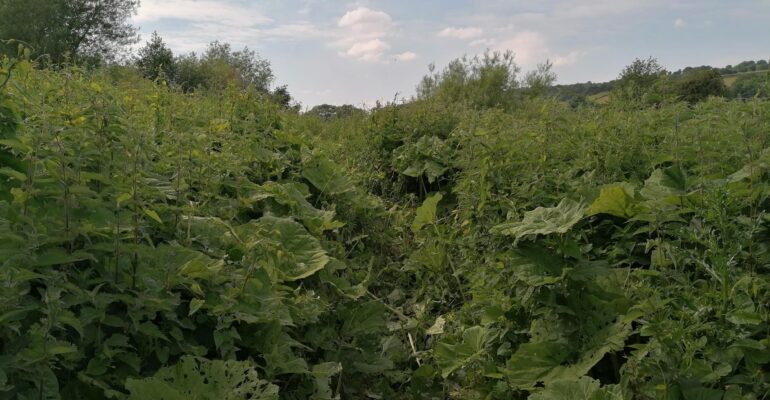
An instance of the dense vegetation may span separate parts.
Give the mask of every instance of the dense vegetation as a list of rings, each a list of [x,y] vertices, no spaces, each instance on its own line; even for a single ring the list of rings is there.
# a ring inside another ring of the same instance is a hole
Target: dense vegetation
[[[368,111],[324,105],[299,115],[285,88],[273,88],[269,64],[247,49],[235,52],[225,43],[214,42],[204,54],[175,57],[156,35],[130,65],[95,68],[93,62],[51,64],[48,58],[30,62],[28,50],[8,51],[0,65],[0,399],[683,399],[760,399],[770,397],[770,102],[759,95],[730,101],[719,72],[701,70],[679,77],[665,72],[654,59],[636,60],[620,74],[607,104],[569,103],[549,95],[554,77],[547,62],[522,77],[510,53],[458,59],[419,82],[417,99]]]
[[[654,75],[659,78],[658,87],[659,91],[676,96],[687,101],[700,100],[710,96],[720,96],[739,99],[749,99],[757,96],[768,99],[768,90],[770,79],[770,64],[765,60],[741,62],[734,67],[730,65],[722,68],[717,68],[708,66],[690,67],[671,72],[667,72],[657,64],[657,60],[650,58],[646,60],[637,60],[628,67],[637,64],[637,70],[641,67],[657,68]],[[561,85],[552,86],[549,90],[550,94],[573,105],[586,104],[591,97],[615,91],[623,84],[624,78],[622,73],[618,79],[607,82],[596,83],[592,82]],[[721,76],[723,81],[734,79],[731,84],[724,87],[718,83],[717,76]]]
[[[186,94],[127,68],[35,70],[29,62],[4,61],[1,122],[0,268],[0,392],[3,398],[367,398],[442,399],[571,398],[566,393],[585,393],[585,398],[751,399],[770,395],[768,240],[768,138],[770,102],[757,99],[741,103],[713,97],[697,104],[667,100],[651,108],[627,98],[599,107],[578,107],[516,89],[515,66],[502,57],[489,61],[460,60],[470,89],[497,75],[503,101],[493,103],[473,89],[467,96],[445,96],[456,81],[433,75],[433,93],[409,103],[333,118],[295,113],[265,99],[258,88],[229,87]]]

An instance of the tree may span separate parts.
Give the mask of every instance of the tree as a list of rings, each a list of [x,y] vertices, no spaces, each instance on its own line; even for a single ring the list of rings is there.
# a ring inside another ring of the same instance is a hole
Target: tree
[[[157,32],[153,32],[151,40],[147,42],[145,46],[139,50],[139,57],[137,61],[137,66],[142,72],[144,76],[152,80],[157,79],[162,73],[167,79],[172,80],[174,79],[176,68],[174,57],[172,52],[165,44]]]
[[[267,94],[273,81],[273,73],[268,61],[259,57],[255,52],[246,48],[240,51],[232,51],[230,44],[216,41],[210,44],[205,52],[200,56],[193,53],[179,57],[177,61],[176,80],[185,91],[191,91],[199,88],[221,90],[231,85],[242,89],[253,88]]]
[[[434,98],[450,102],[465,102],[472,106],[480,108],[487,108],[498,107],[509,108],[515,103],[518,86],[517,75],[520,69],[514,61],[514,56],[512,52],[487,52],[481,57],[477,56],[472,58],[465,57],[453,60],[444,70],[438,73],[434,73],[435,66],[431,65],[429,75],[424,76],[417,89],[417,98],[422,99]]]
[[[346,118],[354,116],[362,116],[366,114],[365,111],[352,105],[346,104],[340,106],[325,104],[315,106],[306,113],[308,115],[314,115],[324,120],[329,120],[337,118]]]
[[[192,52],[191,53],[177,57],[175,61],[175,82],[181,87],[184,92],[190,92],[200,88],[205,88],[208,78],[206,71],[202,67],[201,62],[196,53]]]
[[[622,100],[637,101],[642,101],[644,97],[655,85],[655,84],[661,77],[666,75],[666,71],[659,64],[656,58],[650,57],[646,59],[636,59],[629,65],[624,68],[619,77],[614,89],[614,95]]]
[[[138,8],[139,0],[2,0],[0,4],[0,38],[21,40],[30,45],[37,55],[46,55],[51,64],[59,64],[69,59],[79,62],[96,62],[113,57],[121,47],[136,41],[136,30],[128,21]],[[15,54],[15,49],[4,48],[3,53]]]
[[[678,98],[693,104],[706,99],[710,96],[724,96],[727,90],[726,86],[722,77],[718,70],[714,69],[704,70],[695,71],[685,75],[674,82],[674,91]]]
[[[239,86],[243,88],[251,86],[261,91],[268,92],[274,77],[269,62],[258,55],[247,47],[240,51],[233,51],[229,43],[224,43],[217,41],[213,41],[208,47],[202,58],[203,63],[213,70],[223,67],[231,71],[218,71],[225,72],[225,76],[229,76]]]
[[[275,88],[272,92],[270,97],[273,102],[280,105],[285,108],[290,108],[291,106],[292,97],[291,96],[286,85],[282,85]]]
[[[525,76],[524,81],[524,85],[527,89],[527,94],[532,97],[536,97],[545,95],[550,87],[553,85],[557,78],[556,74],[551,71],[553,64],[548,60],[544,63],[538,64],[537,69],[529,72]]]
[[[752,74],[739,75],[730,88],[730,93],[732,97],[742,99],[748,99],[756,96],[764,98],[770,96],[770,73],[758,73]]]

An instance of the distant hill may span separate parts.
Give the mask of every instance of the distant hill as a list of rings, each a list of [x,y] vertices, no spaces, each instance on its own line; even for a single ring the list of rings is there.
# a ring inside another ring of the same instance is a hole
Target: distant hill
[[[589,102],[598,103],[603,103],[609,100],[609,94],[617,80],[612,80],[607,82],[588,82],[553,86],[550,90],[551,94],[556,97],[574,104]],[[740,76],[770,71],[770,60],[760,60],[756,61],[750,60],[734,65],[728,65],[724,67],[703,66],[687,67],[671,72],[669,75],[675,78],[693,72],[702,70],[717,69],[724,78],[725,83],[728,87],[732,87]]]

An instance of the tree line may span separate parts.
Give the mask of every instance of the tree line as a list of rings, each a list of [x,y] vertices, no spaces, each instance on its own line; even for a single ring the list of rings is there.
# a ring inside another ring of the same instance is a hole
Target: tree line
[[[138,9],[139,0],[3,0],[0,7],[0,53],[13,57],[22,49],[31,50],[38,65],[49,67],[72,64],[94,67],[106,65],[120,65],[135,68],[148,79],[161,80],[186,92],[198,90],[221,90],[231,87],[241,90],[252,90],[285,107],[298,110],[286,86],[274,86],[275,77],[269,61],[247,47],[237,51],[227,42],[213,41],[202,53],[174,54],[157,32],[133,55],[127,57],[129,46],[139,42],[138,30],[128,22]],[[614,98],[650,104],[668,100],[681,100],[694,103],[711,96],[736,98],[767,97],[770,93],[769,64],[767,60],[747,61],[721,68],[705,66],[689,67],[668,73],[654,58],[634,60],[614,81],[599,83],[592,82],[554,86],[556,77],[547,61],[521,77],[512,53],[488,52],[481,56],[458,58],[441,71],[436,71],[433,65],[418,86],[416,100],[435,96],[455,101],[464,101],[481,108],[498,106],[508,108],[520,97],[550,95],[575,105],[587,104],[589,96],[611,91]],[[346,116],[361,111],[349,104],[340,108],[325,104],[308,111],[325,119]],[[729,88],[721,76],[739,74]]]
[[[0,3],[0,53],[12,57],[17,56],[19,51],[29,51],[38,65],[55,68],[69,63],[89,67],[116,65],[135,67],[146,77],[153,80],[160,78],[186,92],[197,90],[220,90],[231,86],[243,90],[253,90],[286,107],[290,107],[292,99],[285,85],[273,87],[275,79],[270,63],[248,47],[235,51],[229,43],[217,41],[210,43],[204,52],[175,55],[156,31],[136,55],[130,55],[129,46],[139,42],[138,29],[130,24],[129,18],[137,13],[139,0],[5,0]]]
[[[688,67],[671,72],[664,69],[654,57],[644,59],[637,59],[624,69],[616,79],[606,82],[590,82],[565,85],[555,85],[549,91],[551,95],[575,105],[588,103],[588,97],[604,93],[611,93],[615,97],[657,103],[666,98],[682,100],[692,103],[700,101],[709,96],[716,96],[740,99],[748,99],[756,96],[763,97],[770,97],[770,65],[767,60],[744,61],[734,66],[730,65],[722,68],[708,66]],[[724,82],[724,76],[737,75],[729,87]]]

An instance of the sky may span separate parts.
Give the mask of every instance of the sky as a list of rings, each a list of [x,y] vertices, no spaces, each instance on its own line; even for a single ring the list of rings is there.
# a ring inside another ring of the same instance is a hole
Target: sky
[[[724,66],[746,60],[770,59],[770,0],[413,0],[369,1],[305,0],[143,0],[132,24],[140,28],[143,44],[155,30],[176,54],[205,50],[207,44],[215,40],[227,42],[237,49],[248,47],[270,62],[276,77],[275,85],[287,85],[292,96],[306,107],[322,104],[372,105],[376,101],[410,97],[431,63],[440,69],[455,58],[480,54],[487,50],[513,50],[518,65],[525,71],[536,68],[537,64],[550,59],[559,83],[600,82],[616,78],[622,68],[636,58],[654,57],[669,70],[701,65]]]

